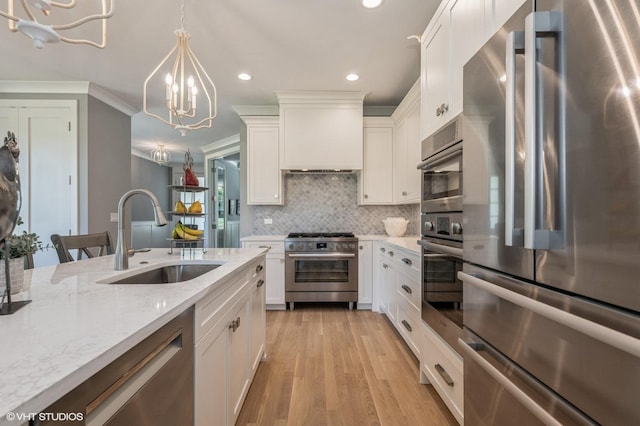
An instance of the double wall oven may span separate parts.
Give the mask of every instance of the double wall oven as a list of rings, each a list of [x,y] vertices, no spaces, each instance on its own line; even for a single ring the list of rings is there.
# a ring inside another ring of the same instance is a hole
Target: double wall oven
[[[421,228],[421,239],[419,243],[422,248],[422,319],[456,351],[458,338],[462,337],[463,305],[463,285],[457,276],[463,265],[462,256],[463,233],[462,214],[462,187],[463,183],[461,117],[459,116],[430,137],[424,140],[422,148],[423,162],[418,166],[422,171]]]
[[[295,302],[348,302],[351,310],[358,297],[358,240],[353,233],[290,233],[285,240],[285,301],[289,304],[289,308],[293,311]]]

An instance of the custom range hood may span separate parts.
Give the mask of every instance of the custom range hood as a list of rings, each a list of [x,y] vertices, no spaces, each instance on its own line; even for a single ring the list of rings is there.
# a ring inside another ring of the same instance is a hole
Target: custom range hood
[[[363,168],[363,99],[367,92],[303,91],[294,92],[275,92],[279,102],[280,122],[279,147],[280,167],[283,171],[293,173],[351,173]]]

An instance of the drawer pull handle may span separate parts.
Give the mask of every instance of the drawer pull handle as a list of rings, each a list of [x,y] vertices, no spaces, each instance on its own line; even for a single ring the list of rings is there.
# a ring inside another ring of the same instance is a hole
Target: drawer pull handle
[[[270,249],[273,248],[269,245],[259,245],[258,248],[263,248]]]
[[[239,328],[240,324],[240,317],[237,317],[236,319],[232,321],[228,328],[231,329],[235,334],[235,331]]]
[[[408,265],[410,266],[412,265],[412,261],[410,259],[406,258],[402,258],[402,262],[403,262]]]
[[[263,264],[262,266],[261,264],[257,266],[256,269],[256,273],[262,272],[261,271],[264,269]]]
[[[257,283],[257,288],[259,288],[263,286],[265,282],[264,280],[260,279]]]
[[[408,286],[405,284],[404,284],[401,286],[403,290],[409,294],[412,294],[412,289]]]
[[[450,376],[442,366],[439,363],[434,365],[434,367],[438,373],[443,379],[447,385],[453,387],[455,383],[454,382]]]
[[[412,332],[412,328],[410,324],[405,320],[402,320],[401,322],[404,327],[410,332]]]

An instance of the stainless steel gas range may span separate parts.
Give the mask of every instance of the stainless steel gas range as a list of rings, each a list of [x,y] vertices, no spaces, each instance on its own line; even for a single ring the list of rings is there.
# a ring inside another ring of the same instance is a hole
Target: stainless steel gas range
[[[285,300],[293,311],[295,302],[348,302],[350,311],[358,298],[358,240],[353,233],[290,233],[285,240]]]

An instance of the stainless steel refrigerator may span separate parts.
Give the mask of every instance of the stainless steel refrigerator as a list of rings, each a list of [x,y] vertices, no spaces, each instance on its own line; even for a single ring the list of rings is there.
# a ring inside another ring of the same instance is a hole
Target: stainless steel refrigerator
[[[525,3],[464,67],[464,261],[464,313],[465,339],[458,342],[464,355],[465,423],[475,425],[587,424],[640,425],[640,4],[635,0],[539,0]]]

